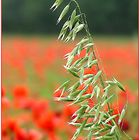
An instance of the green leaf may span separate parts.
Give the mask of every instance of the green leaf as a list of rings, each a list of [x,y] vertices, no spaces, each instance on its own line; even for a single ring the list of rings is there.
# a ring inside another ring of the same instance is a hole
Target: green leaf
[[[96,80],[100,77],[98,76],[101,76],[102,72],[101,70],[99,71],[98,72],[95,76],[95,80]]]
[[[70,32],[69,33],[67,37],[66,36],[65,42],[66,42],[70,41],[71,37],[72,39],[73,31],[72,31]]]
[[[58,37],[58,39],[59,39],[63,40],[67,32],[67,30],[69,26],[69,21],[66,21],[63,26]]]
[[[78,81],[70,88],[71,92],[73,92],[80,86],[80,82]]]
[[[78,78],[79,78],[79,74],[78,76],[77,72],[73,71],[72,69],[65,66],[64,66],[72,75]]]
[[[92,107],[90,111],[87,113],[90,113],[97,110],[95,109],[100,105],[100,101],[99,103]]]
[[[71,54],[68,58],[67,62],[66,67],[70,67],[70,66],[72,63],[74,59],[74,56],[72,55]]]
[[[99,89],[98,85],[96,85],[93,90],[91,94],[91,98],[94,98],[92,97],[96,94],[97,99],[98,98],[100,91],[100,87]]]
[[[102,107],[110,101],[115,95],[114,94],[112,95],[105,100],[101,105]]]
[[[67,30],[65,30],[59,35],[58,39],[59,39],[63,40],[67,32]]]
[[[60,97],[62,97],[66,89],[66,88],[65,86],[62,90]]]
[[[70,101],[68,102],[74,101],[74,100],[67,97],[60,97],[62,98],[58,97],[53,98],[57,101]]]
[[[85,25],[86,24],[81,24],[78,26],[77,27],[75,30],[76,34],[77,33],[83,29]]]
[[[106,87],[104,91],[104,93],[102,97],[102,98],[106,98],[109,92],[109,89],[110,85]]]
[[[84,115],[85,111],[87,108],[87,106],[81,106],[81,108],[76,111],[73,115],[77,115],[76,118],[73,119],[72,122],[76,122],[80,117]]]
[[[70,80],[69,80],[65,82],[54,92],[56,92],[61,89],[65,87],[69,84]]]
[[[101,112],[100,115],[98,123],[99,125],[100,123],[104,117],[104,112]]]
[[[85,57],[80,61],[78,67],[80,65],[88,60],[88,57]]]
[[[114,78],[114,80],[119,88],[123,91],[125,92],[125,90],[122,84],[119,82]]]
[[[96,112],[94,120],[95,122],[97,120],[100,110],[100,106],[98,106],[96,110]]]
[[[93,134],[95,135],[99,135],[99,134],[107,131],[108,130],[110,129],[108,128],[104,127],[106,128],[101,129],[95,133]]]
[[[114,136],[98,136],[100,137],[96,137],[96,140],[114,140]]]
[[[70,29],[72,29],[76,16],[76,8],[72,13],[70,21]]]
[[[82,57],[84,58],[80,58],[76,60],[73,64],[75,67],[79,67],[81,64],[87,60],[87,57]],[[79,48],[78,47],[78,49],[79,49]],[[78,53],[78,52],[77,51],[77,53]]]
[[[91,100],[93,98],[95,94],[95,91],[94,88],[91,94]]]
[[[113,81],[106,81],[106,83],[111,85],[115,85],[115,82]]]
[[[68,124],[78,127],[82,126],[81,125],[81,123],[77,123],[71,122]],[[86,128],[87,130],[87,128],[92,126],[93,124],[94,123],[89,123],[87,124],[86,124],[84,128]]]
[[[86,129],[88,127],[90,127],[94,124],[93,123],[89,123],[85,125]]]
[[[69,3],[63,10],[60,15],[57,21],[58,24],[67,13],[69,10]]]
[[[73,65],[76,66],[78,65],[83,58],[79,58],[81,59],[76,60]]]
[[[70,122],[69,124],[74,126],[79,127],[82,125],[79,123]]]
[[[67,70],[74,76],[79,78],[79,75],[75,72],[70,69]]]
[[[79,72],[81,70],[76,67],[72,67],[71,65],[70,69],[75,72]]]
[[[124,116],[126,111],[124,107],[120,115],[118,122],[118,124],[120,124]]]
[[[64,0],[56,0],[55,2],[50,9],[53,9],[54,12],[60,5],[63,1]]]
[[[117,117],[119,115],[114,115],[110,117],[104,122],[107,123]]]
[[[104,90],[104,91],[109,90],[109,88],[112,86],[110,85],[109,85],[105,87]]]
[[[74,101],[72,104],[75,104],[85,101],[85,100],[90,98],[91,96],[91,94],[88,94],[84,95]]]
[[[95,89],[95,90],[96,95],[97,99],[100,93],[100,89],[97,85]]]
[[[84,79],[91,78],[92,76],[92,79],[94,75],[92,74],[87,74],[83,76]]]
[[[88,135],[88,140],[92,140],[92,136],[93,132],[91,130]]]
[[[72,140],[76,140],[79,135],[83,129],[87,121],[87,120],[88,119],[84,120],[82,124],[76,131],[73,137],[72,136]]]
[[[80,16],[81,15],[77,15],[74,20],[74,23],[72,24],[74,24],[79,20]]]
[[[94,44],[95,43],[89,43],[85,45],[84,48],[92,47]]]
[[[108,124],[106,124],[106,123],[102,121],[101,123],[106,127],[108,127],[110,130],[112,127],[112,126]]]
[[[93,65],[97,64],[98,60],[97,59],[92,61],[91,62],[88,66],[88,67],[92,67]]]
[[[74,97],[78,96],[78,94],[82,91],[78,90],[80,91],[71,92],[68,96],[68,97],[72,98],[76,98]]]
[[[118,126],[114,125],[111,129],[110,134],[113,134],[115,130],[115,128]]]
[[[101,69],[99,72],[98,70],[98,73],[94,76],[93,83],[95,83],[101,75],[102,73]]]
[[[90,39],[88,38],[84,38],[76,45],[81,45],[85,43]]]
[[[92,63],[93,56],[93,52],[91,52],[88,59],[88,66],[89,68],[91,61]]]
[[[82,89],[78,96],[79,99],[86,91],[87,91],[88,87],[87,85],[83,90]]]
[[[80,84],[82,84],[84,79],[84,67],[82,67],[80,73]]]
[[[84,105],[82,106],[80,106],[82,107],[73,114],[83,114],[81,113],[85,112],[85,110],[86,110],[88,106]]]
[[[74,41],[76,36],[76,32],[74,31],[73,30],[72,40]]]
[[[93,79],[93,77],[89,78],[83,82],[85,84],[83,85],[88,85],[88,86],[92,83]]]
[[[71,52],[71,53],[74,57],[77,53],[78,49],[76,46]]]
[[[77,46],[78,48],[78,54],[77,52],[78,56],[82,53],[81,52],[83,49],[81,45]]]

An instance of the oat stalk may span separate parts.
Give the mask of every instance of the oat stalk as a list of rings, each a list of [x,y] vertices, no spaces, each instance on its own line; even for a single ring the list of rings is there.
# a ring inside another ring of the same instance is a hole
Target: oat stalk
[[[81,32],[85,35],[75,46],[72,51],[65,55],[67,61],[65,67],[66,70],[74,76],[77,80],[73,85],[71,81],[67,81],[62,84],[57,90],[61,90],[62,92],[60,97],[56,98],[56,100],[61,101],[65,101],[70,102],[70,105],[78,104],[79,108],[73,115],[71,122],[69,124],[73,125],[77,127],[76,131],[71,140],[76,140],[82,132],[86,132],[85,139],[92,140],[92,138],[102,140],[121,140],[121,132],[119,126],[125,114],[127,105],[127,103],[124,107],[122,111],[115,114],[113,114],[113,109],[111,109],[110,104],[117,94],[111,91],[117,87],[124,91],[125,91],[123,85],[114,78],[112,80],[108,81],[104,79],[104,74],[99,65],[99,61],[96,55],[94,47],[95,47],[92,35],[90,34],[86,17],[85,13],[82,13],[79,5],[76,0],[70,0],[69,2],[62,11],[57,21],[57,25],[65,17],[70,13],[61,30],[58,39],[62,40],[65,42],[74,41],[78,33]],[[56,0],[51,8],[54,12],[63,2],[63,0]],[[96,69],[96,73],[85,73],[85,70],[91,70],[94,68]],[[72,4],[76,6],[71,13],[69,12]],[[86,52],[83,57],[80,56],[81,52],[85,50]],[[89,101],[95,102],[93,106],[89,105]],[[86,92],[91,88],[90,92]],[[63,96],[65,92],[66,96]],[[81,86],[84,88],[79,88]]]

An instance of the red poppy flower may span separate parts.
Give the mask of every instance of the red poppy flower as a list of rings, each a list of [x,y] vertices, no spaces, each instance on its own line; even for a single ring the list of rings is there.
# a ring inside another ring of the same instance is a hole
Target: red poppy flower
[[[21,102],[21,108],[26,109],[32,110],[34,106],[36,103],[36,99],[28,98],[27,98],[22,101],[24,102]]]
[[[28,134],[24,129],[20,128],[16,130],[15,135],[15,139],[18,140],[28,140]]]
[[[92,68],[85,68],[84,73],[84,75],[89,74],[94,74],[94,76],[97,72],[97,70],[95,66],[90,67]]]
[[[21,98],[29,96],[28,95],[28,89],[24,86],[18,86],[14,88],[14,97],[17,98]]]
[[[80,54],[75,56],[75,60],[77,60],[77,59],[85,57],[86,51],[86,49],[83,49]]]
[[[92,107],[94,106],[94,102],[93,99],[88,99],[88,104],[91,108]]]
[[[4,97],[6,92],[5,91],[5,90],[2,86],[1,92],[1,96]]]
[[[39,128],[40,127],[41,128],[48,133],[53,132],[55,131],[56,127],[54,119],[53,113],[49,112],[44,114],[39,118],[38,117],[38,121],[37,119],[36,122]]]
[[[2,110],[5,110],[9,108],[10,106],[10,102],[8,98],[7,97],[3,97],[1,102],[2,108]]]
[[[2,133],[1,133],[3,137],[4,135],[4,137],[8,135],[8,128],[7,130],[8,126],[7,123],[8,125],[7,120],[5,120],[2,116]]]
[[[88,94],[92,93],[93,89],[93,87],[94,86],[90,85],[89,86],[85,92],[84,94]],[[83,90],[85,87],[84,83],[83,85],[82,83],[78,88],[78,90]]]
[[[60,139],[54,132],[50,132],[49,134],[48,132],[48,140],[60,140]]]
[[[62,92],[62,90],[59,90],[54,93],[54,97],[60,97]]]
[[[71,117],[77,109],[77,107],[65,105],[63,111],[65,117],[71,118]]]
[[[10,130],[10,131],[14,132],[18,129],[18,125],[17,121],[13,119],[9,119],[8,122],[8,127]]]
[[[34,119],[38,119],[40,116],[45,115],[42,113],[45,113],[47,111],[48,107],[48,102],[43,100],[39,100],[41,101],[37,101],[35,104],[35,101],[32,107],[32,111]]]
[[[120,124],[120,128],[125,131],[129,130],[130,128],[129,122],[126,120],[122,120],[122,122]]]
[[[86,92],[87,93],[89,94],[92,93],[93,90],[93,86],[89,85],[89,86]]]
[[[83,90],[85,87],[84,83],[83,85],[82,83],[78,88],[78,90]]]

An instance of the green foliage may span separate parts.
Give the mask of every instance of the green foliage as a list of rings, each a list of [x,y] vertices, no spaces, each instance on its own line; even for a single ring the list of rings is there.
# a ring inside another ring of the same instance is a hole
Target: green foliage
[[[116,114],[112,114],[112,111],[110,107],[110,103],[116,94],[109,89],[113,88],[113,89],[117,87],[123,91],[125,91],[123,85],[114,78],[113,80],[109,81],[105,81],[103,78],[103,74],[102,70],[100,70],[94,49],[94,42],[92,37],[89,31],[88,26],[85,15],[81,11],[79,5],[76,0],[71,0],[65,7],[62,11],[59,17],[58,22],[60,22],[63,17],[67,14],[71,14],[70,15],[64,24],[60,32],[60,34],[64,37],[60,39],[67,42],[70,41],[74,41],[76,36],[78,32],[82,31],[84,33],[85,37],[80,40],[76,45],[74,49],[69,53],[65,55],[67,62],[65,68],[70,73],[77,79],[76,83],[72,85],[72,81],[67,81],[58,88],[62,90],[61,96],[55,99],[61,101],[66,101],[71,102],[70,105],[76,104],[80,107],[72,116],[76,116],[69,124],[73,125],[77,127],[76,131],[71,140],[76,140],[83,131],[87,131],[87,138],[90,139],[93,137],[98,140],[98,139],[102,140],[107,139],[116,140],[120,140],[121,138],[120,130],[118,125],[120,124],[125,114],[126,106],[122,111],[120,115],[120,113]],[[87,68],[91,68],[91,66],[95,66],[97,70],[97,74],[85,74],[84,71]],[[82,58],[78,58],[78,60],[74,60],[75,56],[79,56],[80,52],[84,49],[86,50],[85,56]],[[87,101],[90,99],[96,103],[92,108]],[[85,93],[91,85],[93,88],[91,93]],[[72,12],[70,9],[72,4],[76,5],[75,6]],[[77,88],[81,85],[85,85],[83,89]],[[57,6],[57,0],[56,0],[54,4],[58,8],[59,4]],[[62,97],[65,91],[66,96]],[[114,121],[119,117],[118,122]],[[105,110],[105,105],[109,109]],[[89,123],[88,121],[89,119],[93,120]],[[68,84],[71,85],[69,88]]]

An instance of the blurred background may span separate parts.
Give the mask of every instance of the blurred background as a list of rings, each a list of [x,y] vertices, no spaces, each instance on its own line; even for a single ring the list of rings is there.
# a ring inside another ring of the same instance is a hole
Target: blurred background
[[[63,7],[59,8],[56,12],[53,13],[49,11],[51,4],[54,2],[51,0],[38,0],[40,1],[34,0],[34,2],[31,0],[20,0],[22,1],[14,0],[11,1],[7,0],[3,0],[2,3],[2,23],[3,33],[42,33],[46,34],[55,33],[58,31],[58,27],[56,25],[56,20],[61,11]],[[86,14],[90,29],[94,34],[106,34],[104,35],[111,34],[115,34],[131,35],[137,33],[137,14],[138,9],[137,0],[109,0],[105,3],[104,0],[91,0],[87,2],[86,0],[78,0],[80,3],[81,8]],[[65,1],[68,2],[68,0]]]
[[[67,104],[57,103],[53,101],[53,96],[58,96],[60,92],[53,94],[56,88],[60,86],[62,82],[63,82],[70,78],[70,75],[64,70],[63,65],[65,64],[64,55],[72,49],[79,38],[74,43],[65,44],[57,40],[58,33],[61,28],[62,24],[56,26],[57,18],[68,1],[66,0],[56,12],[51,13],[50,8],[54,1],[42,0],[3,0],[2,3],[2,112],[2,140],[10,140],[14,138],[18,140],[64,140],[69,140],[74,132],[75,128],[67,124],[77,107],[68,107]],[[125,132],[135,140],[138,140],[138,61],[138,40],[137,36],[138,26],[138,0],[88,0],[90,1],[82,0],[77,0],[80,4],[82,11],[86,13],[90,31],[93,34],[95,43],[98,50],[98,54],[102,61],[102,67],[108,78],[116,77],[126,88],[129,102],[127,114],[121,127]],[[118,93],[121,102],[120,104],[126,100],[122,93]],[[121,140],[128,140],[128,137],[123,134],[124,136]],[[83,140],[82,136],[78,140]]]

